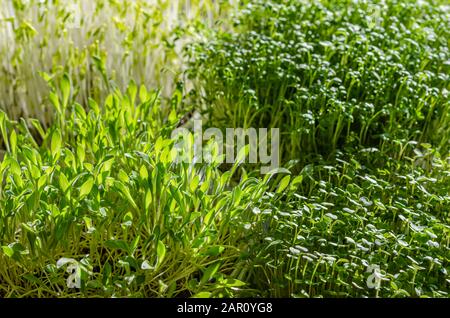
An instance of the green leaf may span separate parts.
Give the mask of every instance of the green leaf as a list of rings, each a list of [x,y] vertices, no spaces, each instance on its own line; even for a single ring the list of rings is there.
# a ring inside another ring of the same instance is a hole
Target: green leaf
[[[157,263],[156,268],[158,268],[162,263],[165,257],[166,253],[166,248],[163,242],[162,241],[158,241],[157,248]]]
[[[147,101],[148,97],[148,93],[146,87],[143,85],[141,85],[139,91],[139,96],[141,103],[143,103]]]
[[[15,158],[17,151],[17,135],[14,129],[13,129],[10,136],[10,145],[11,151]]]
[[[48,83],[50,83],[52,80],[54,76],[55,75],[51,75],[45,72],[38,72],[38,73],[41,77],[43,79]]]
[[[162,148],[163,148],[163,139],[160,135],[156,141],[155,146],[155,148],[154,149],[156,153],[160,153]]]
[[[0,111],[0,131],[5,142],[6,148],[9,152],[10,150],[9,142],[7,134],[6,123],[8,119],[6,114],[1,110]]]
[[[129,252],[129,247],[127,243],[125,241],[121,240],[108,240],[105,242],[105,246],[112,249],[122,250],[128,252]]]
[[[206,255],[210,256],[215,257],[219,256],[225,249],[225,247],[221,246],[211,246],[213,247],[209,247],[205,254]]]
[[[2,246],[2,249],[6,256],[10,257],[11,258],[12,258],[14,254],[14,250],[11,247],[7,246]]]
[[[121,168],[118,174],[118,179],[122,182],[126,184],[129,183],[129,178],[128,174],[123,170]]]
[[[142,180],[147,180],[149,175],[148,176],[148,171],[145,166],[146,165],[142,165],[140,169],[140,176]]]
[[[80,188],[80,198],[82,198],[89,194],[91,191],[93,187],[94,183],[94,180],[91,176]]]
[[[44,186],[47,182],[47,176],[45,175],[43,175],[39,178],[38,183],[38,190],[41,191]]]
[[[137,210],[138,210],[138,207],[133,199],[129,190],[123,183],[117,180],[114,180],[114,186],[119,192],[123,194],[130,204]]]
[[[62,78],[61,83],[62,101],[62,108],[65,109],[67,107],[70,95],[70,86],[71,88],[70,80],[67,74],[65,73]]]
[[[63,192],[64,194],[70,186],[70,184],[66,176],[62,173],[61,173],[59,177],[59,184]]]
[[[145,203],[145,208],[148,209],[150,208],[150,204],[152,203],[152,194],[150,190],[151,189],[147,189],[145,196],[145,200],[144,205]]]
[[[19,261],[22,253],[28,253],[25,249],[25,248],[21,243],[15,242],[16,243],[12,243],[7,246],[2,246],[2,249],[6,256],[7,256],[17,261]]]
[[[112,268],[109,262],[106,262],[106,263],[103,268],[103,270],[102,281],[103,285],[107,285],[108,282],[110,278],[112,270]]]
[[[45,138],[46,133],[45,132],[39,120],[33,119],[29,119],[29,121],[37,131],[41,137],[41,138]]]
[[[246,283],[236,279],[227,279],[223,281],[224,282],[222,283],[228,287],[241,287],[246,285]]]
[[[176,109],[180,104],[182,100],[183,96],[182,97],[182,92],[180,88],[177,88],[173,93],[173,95],[171,99],[171,103],[172,109]]]
[[[200,177],[199,175],[195,175],[190,185],[190,189],[192,193],[196,190],[200,181]]]
[[[49,98],[52,104],[56,109],[59,114],[61,114],[61,108],[60,103],[58,97],[54,92],[50,92],[49,94]]]
[[[211,280],[216,273],[220,267],[221,263],[219,262],[217,262],[207,267],[200,282],[200,284],[204,284]]]
[[[78,103],[76,103],[74,104],[75,112],[78,116],[80,119],[85,120],[86,118],[86,113],[83,107]]]
[[[211,292],[200,292],[191,297],[194,298],[211,298],[211,294],[212,296]]]
[[[62,145],[62,138],[59,129],[55,129],[53,132],[51,142],[51,149],[52,157],[55,161],[58,157],[59,158]]]
[[[172,110],[169,115],[168,120],[170,124],[174,124],[177,120],[177,114],[175,110]]]
[[[124,215],[123,220],[124,222],[133,221],[133,214],[130,212],[128,212]]]
[[[91,98],[88,98],[88,103],[91,110],[93,110],[96,115],[98,115],[100,111],[100,109],[97,102]]]
[[[21,168],[19,164],[14,158],[10,157],[8,159],[10,171],[13,174],[20,177],[21,175]]]
[[[129,252],[132,256],[134,254],[136,250],[140,240],[140,235],[139,235],[132,241]]]
[[[300,184],[303,180],[303,175],[298,175],[300,176],[295,177],[291,183],[291,187],[293,187],[297,185],[298,184]]]
[[[286,188],[289,184],[291,176],[289,175],[288,175],[284,177],[280,182],[277,190],[276,193],[280,193],[286,189]]]
[[[86,285],[88,288],[97,289],[101,289],[103,286],[101,282],[94,280],[90,280],[92,281],[88,281]]]
[[[24,278],[28,281],[35,284],[44,284],[41,280],[32,274],[26,274],[22,276],[24,277],[22,278]]]

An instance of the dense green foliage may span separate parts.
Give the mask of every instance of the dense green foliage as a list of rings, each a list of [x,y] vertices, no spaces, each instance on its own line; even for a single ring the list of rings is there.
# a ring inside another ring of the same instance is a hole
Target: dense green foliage
[[[297,191],[286,193],[287,199],[269,201],[259,209],[273,211],[263,219],[273,231],[267,232],[256,226],[255,237],[264,237],[264,242],[250,246],[252,271],[251,279],[260,290],[269,290],[269,295],[286,297],[294,295],[301,297],[329,296],[380,296],[384,297],[407,296],[448,296],[449,243],[450,233],[448,213],[450,206],[448,164],[439,158],[432,159],[433,172],[428,173],[413,164],[403,166],[392,160],[385,166],[374,171],[360,165],[358,161],[368,154],[360,153],[347,158],[339,159],[335,166],[320,165],[308,166],[302,171],[303,182]],[[379,290],[368,289],[366,283],[368,276],[367,267],[374,264],[380,264],[382,282]],[[261,281],[260,276],[271,278]],[[414,160],[424,157],[416,156]]]
[[[192,77],[199,81],[198,95],[212,126],[225,126],[231,122],[233,126],[256,127],[280,127],[282,131],[282,155],[301,176],[302,183],[295,193],[288,193],[281,199],[271,198],[259,209],[271,211],[254,233],[258,243],[250,247],[249,278],[259,290],[267,290],[271,296],[448,296],[449,243],[449,173],[448,166],[450,61],[449,41],[450,33],[449,7],[439,2],[393,1],[345,1],[251,1],[236,18],[232,32],[220,30],[209,40],[194,45],[191,51]],[[366,269],[372,264],[379,264],[382,271],[382,284],[379,290],[368,290]]]
[[[170,122],[164,123],[158,93],[139,89],[139,103],[135,103],[138,88],[132,84],[124,97],[118,92],[108,97],[105,105],[100,108],[92,99],[87,114],[81,105],[75,104],[70,109],[69,114],[44,133],[37,121],[32,121],[42,133],[43,143],[39,145],[27,130],[25,121],[20,124],[13,124],[0,112],[0,127],[4,136],[8,136],[8,151],[0,167],[2,182],[0,190],[0,243],[3,252],[0,257],[0,294],[7,296],[69,296],[73,293],[62,293],[66,288],[64,269],[55,267],[59,259],[73,258],[83,267],[81,292],[85,295],[110,296],[176,296],[181,293],[191,295],[201,291],[233,295],[231,287],[245,285],[237,280],[227,279],[233,268],[233,263],[240,255],[240,247],[244,243],[243,220],[249,221],[247,210],[252,209],[264,193],[267,182],[253,178],[243,179],[231,188],[232,176],[237,167],[226,173],[220,173],[215,165],[194,166],[187,164],[174,164],[171,156],[172,144],[169,133],[176,123],[175,113],[171,111]],[[208,282],[219,268],[221,275],[211,287]]]
[[[130,6],[113,1],[96,1],[82,24],[81,50],[71,44],[73,34],[64,29],[66,18],[63,2],[55,2],[41,18],[35,20],[34,1],[7,0],[20,13],[13,19],[15,44],[12,52],[0,38],[0,53],[15,56],[0,72],[0,83],[18,83],[2,86],[0,108],[0,185],[0,297],[368,297],[449,297],[450,225],[449,97],[450,83],[450,8],[444,1],[250,0],[240,4],[237,16],[231,15],[235,2],[193,1],[190,12],[183,2],[156,1],[156,6],[140,0]],[[175,163],[172,130],[187,124],[193,111],[199,111],[206,126],[224,129],[232,127],[280,127],[282,167],[262,176],[257,165],[241,162],[232,165]],[[95,17],[114,17],[115,24],[98,27]],[[163,24],[163,15],[180,18],[176,27]],[[69,288],[67,279],[75,276],[80,288]],[[32,55],[40,56],[28,66],[24,61]],[[53,25],[57,31],[53,39],[49,34]],[[170,68],[170,76],[161,75]]]
[[[383,142],[407,141],[434,142],[448,151],[449,112],[450,54],[449,50],[450,24],[448,7],[423,2],[420,6],[414,1],[263,1],[252,1],[236,19],[234,32],[218,32],[216,37],[194,47],[192,74],[200,79],[201,88],[205,90],[206,110],[214,125],[225,125],[231,122],[234,126],[255,127],[280,127],[284,137],[282,141],[285,158],[311,160],[309,154],[321,154],[326,156],[347,145],[383,146]]]

